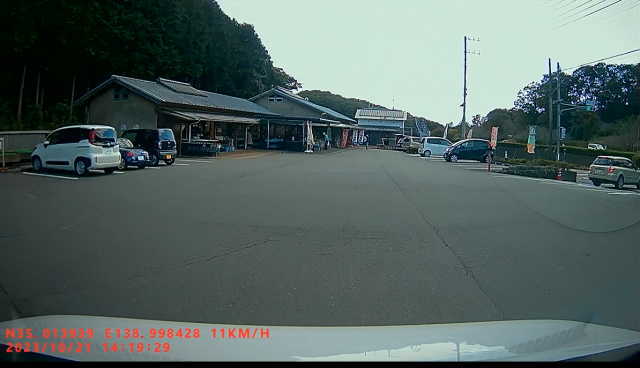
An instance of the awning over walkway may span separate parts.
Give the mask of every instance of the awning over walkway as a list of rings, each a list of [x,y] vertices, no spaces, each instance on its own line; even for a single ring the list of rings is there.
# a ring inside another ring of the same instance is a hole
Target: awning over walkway
[[[257,124],[261,121],[259,119],[237,116],[207,113],[193,112],[187,112],[171,110],[163,110],[162,112],[169,115],[185,120],[196,122],[198,121],[205,122],[237,123],[246,124]]]
[[[390,132],[394,133],[401,132],[402,132],[402,128],[397,128],[385,127],[385,128],[366,126],[360,126],[359,129],[362,129],[368,131]]]

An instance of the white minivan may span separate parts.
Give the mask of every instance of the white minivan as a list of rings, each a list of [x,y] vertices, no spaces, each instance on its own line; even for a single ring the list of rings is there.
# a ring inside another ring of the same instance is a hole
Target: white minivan
[[[443,156],[444,152],[452,143],[448,140],[444,138],[438,137],[424,137],[421,146],[418,150],[418,152],[422,157],[437,156]]]
[[[48,168],[74,171],[76,175],[81,176],[86,175],[90,169],[102,169],[105,173],[110,174],[116,170],[121,160],[116,131],[111,126],[91,125],[77,125],[59,128],[51,133],[43,142],[37,145],[31,155],[33,170],[37,172]]]

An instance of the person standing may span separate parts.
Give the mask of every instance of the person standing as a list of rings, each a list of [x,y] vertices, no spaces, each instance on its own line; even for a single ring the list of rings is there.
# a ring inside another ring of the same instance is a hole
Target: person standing
[[[369,150],[368,149],[368,147],[369,139],[368,134],[365,134],[363,140],[364,146],[365,144],[365,149]]]

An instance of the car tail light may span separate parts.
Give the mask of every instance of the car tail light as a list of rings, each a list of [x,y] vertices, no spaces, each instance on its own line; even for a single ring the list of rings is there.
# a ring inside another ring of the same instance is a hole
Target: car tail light
[[[613,167],[609,166],[607,171],[608,173],[609,174],[610,174],[614,173],[615,169]]]
[[[133,157],[134,155],[134,153],[130,151],[126,153],[126,156],[129,157]]]

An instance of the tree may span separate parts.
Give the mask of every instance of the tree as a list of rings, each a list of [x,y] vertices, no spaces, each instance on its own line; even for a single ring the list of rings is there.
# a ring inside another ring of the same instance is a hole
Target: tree
[[[24,91],[25,116],[44,127],[46,119],[58,118],[59,104],[69,104],[72,81],[76,81],[76,98],[103,81],[114,73],[143,79],[162,77],[191,83],[197,88],[242,97],[251,97],[277,84],[290,88],[300,88],[301,84],[280,68],[274,66],[267,50],[251,25],[241,24],[227,16],[214,0],[121,0],[115,1],[87,0],[26,0],[22,1],[5,1],[0,3],[0,20],[10,32],[0,32],[0,40],[4,50],[8,51],[0,71],[0,95],[5,103],[0,110],[0,129],[10,127],[15,122],[22,71],[27,66]],[[41,75],[39,88],[47,91],[43,107],[38,106],[40,115],[31,113],[31,107],[37,105],[41,91],[36,91],[37,75]],[[66,123],[68,116],[62,120],[56,120],[56,124]]]

